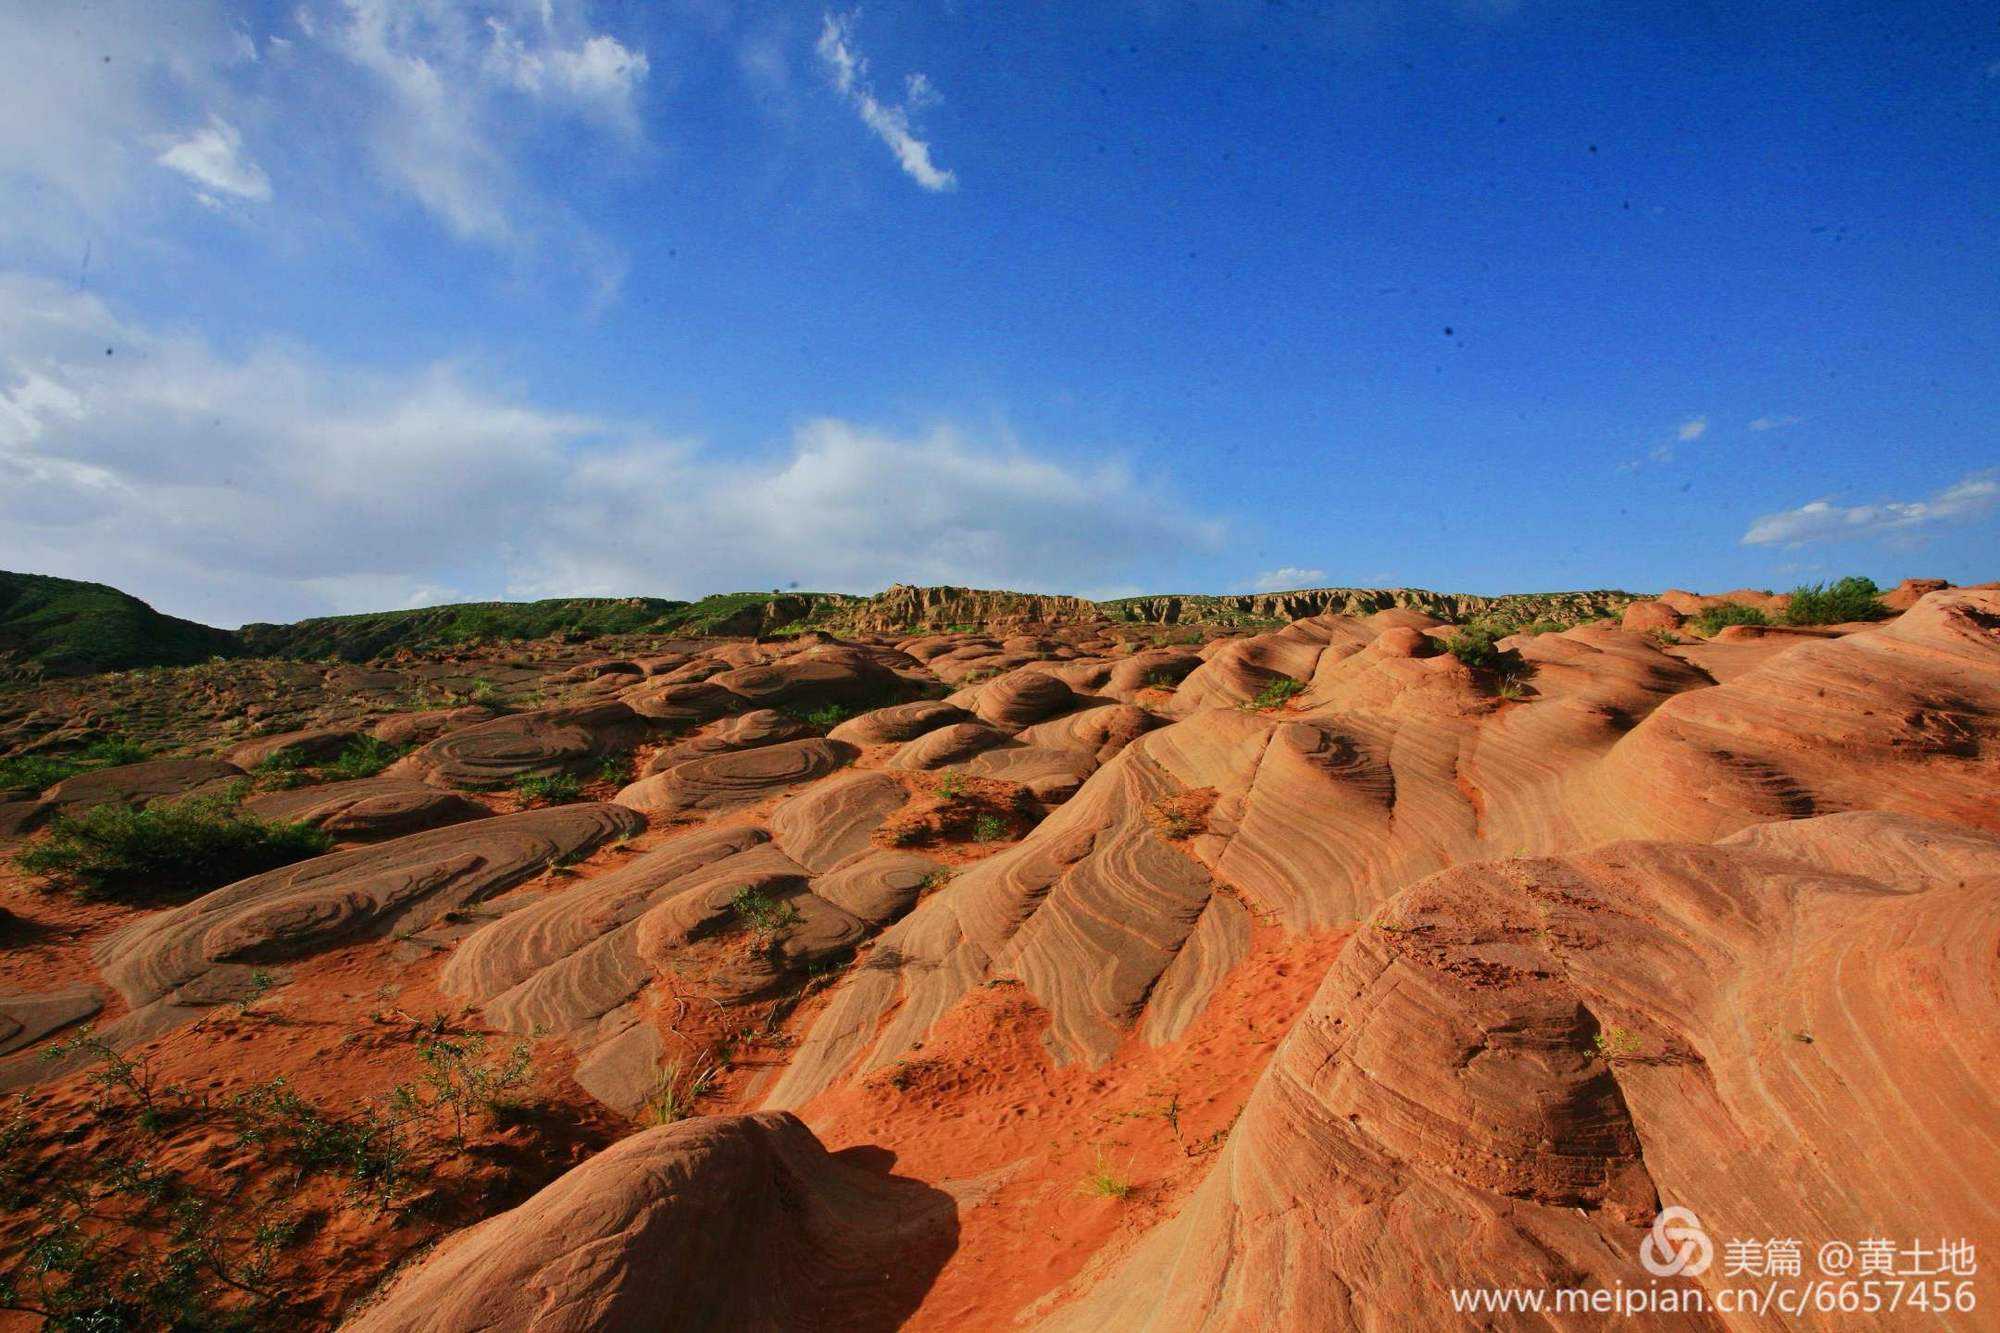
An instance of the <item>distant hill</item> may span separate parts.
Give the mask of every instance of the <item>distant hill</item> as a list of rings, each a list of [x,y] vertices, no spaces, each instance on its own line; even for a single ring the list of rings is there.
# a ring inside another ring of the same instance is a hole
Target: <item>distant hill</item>
[[[162,614],[136,598],[108,586],[48,576],[0,571],[0,673],[23,670],[55,675],[76,675],[150,665],[185,665],[239,653],[235,634]]]
[[[866,600],[838,594],[800,593],[736,593],[713,595],[694,602],[641,597],[551,599],[529,602],[484,602],[310,619],[290,624],[247,624],[236,634],[244,652],[252,656],[316,660],[331,657],[360,662],[398,649],[429,650],[476,642],[513,641],[568,634],[586,638],[631,634],[705,636],[754,635],[801,622],[819,623],[836,609]]]
[[[1636,595],[1608,590],[1490,597],[1412,589],[1327,588],[1240,595],[1173,594],[1094,602],[1078,598],[957,587],[896,585],[872,597],[810,592],[742,592],[712,595],[693,602],[645,597],[552,599],[527,602],[480,602],[309,619],[289,624],[253,623],[231,632],[160,614],[137,599],[109,587],[48,576],[0,572],[0,677],[24,672],[69,675],[146,666],[194,664],[219,656],[362,662],[404,650],[431,652],[473,643],[518,641],[560,636],[582,639],[626,635],[683,636],[749,636],[817,629],[838,633],[896,634],[986,626],[1066,623],[1086,620],[1255,629],[1329,612],[1363,614],[1400,605],[1457,621],[1484,618],[1569,624],[1618,613]]]

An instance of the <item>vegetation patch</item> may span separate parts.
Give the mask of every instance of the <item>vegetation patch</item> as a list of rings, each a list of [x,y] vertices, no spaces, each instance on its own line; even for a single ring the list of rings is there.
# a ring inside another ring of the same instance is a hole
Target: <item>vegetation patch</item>
[[[1270,680],[1246,706],[1253,711],[1268,711],[1279,708],[1305,689],[1305,683],[1292,678],[1280,676]]]
[[[58,816],[44,837],[15,858],[23,869],[89,897],[142,900],[160,894],[193,895],[327,851],[333,845],[329,834],[305,824],[263,821],[245,814],[230,796],[204,796],[139,808],[116,804],[100,805],[82,814]]]
[[[1733,625],[1766,625],[1770,623],[1770,617],[1759,608],[1731,603],[1726,603],[1702,609],[1686,623],[1705,637],[1711,637],[1724,628]]]
[[[1792,591],[1785,618],[1787,623],[1795,625],[1820,625],[1879,620],[1893,613],[1879,601],[1880,588],[1871,580],[1860,576],[1849,576],[1828,584],[1819,583],[1802,585]]]
[[[583,799],[582,783],[575,775],[563,773],[547,776],[524,776],[515,781],[515,790],[526,806],[545,806],[575,803]]]
[[[41,791],[80,772],[141,762],[149,757],[151,752],[138,743],[120,738],[110,738],[95,742],[79,750],[58,754],[22,755],[0,760],[0,791],[25,790]]]

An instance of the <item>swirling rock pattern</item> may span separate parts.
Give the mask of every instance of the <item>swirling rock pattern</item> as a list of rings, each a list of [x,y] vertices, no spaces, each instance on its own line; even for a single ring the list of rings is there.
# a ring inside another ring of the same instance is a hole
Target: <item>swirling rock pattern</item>
[[[972,720],[972,715],[961,708],[936,700],[922,700],[869,711],[842,723],[829,732],[829,738],[865,747],[880,744],[908,741],[944,726]]]
[[[205,787],[245,776],[242,769],[227,761],[199,758],[169,758],[85,772],[62,780],[42,794],[42,804],[53,812],[76,813],[101,804],[146,805],[158,800],[179,798]]]
[[[649,776],[690,760],[810,737],[816,734],[810,725],[772,709],[757,709],[722,721],[699,736],[661,748],[648,762],[645,772]]]
[[[617,793],[618,804],[649,813],[668,815],[699,811],[715,811],[752,803],[820,778],[849,762],[857,751],[851,746],[820,737],[691,760],[634,783]]]
[[[1662,1198],[1692,1209],[1713,1238],[1800,1237],[1809,1255],[1826,1239],[1934,1233],[1995,1241],[2000,1223],[1981,1183],[2000,1169],[1989,1112],[2000,1085],[2000,1003],[1991,963],[2000,935],[2000,840],[1905,817],[1862,813],[1761,827],[1716,847],[1638,842],[1551,860],[1489,863],[1448,872],[1411,887],[1352,939],[1255,1093],[1198,1194],[1087,1293],[1040,1325],[1054,1329],[1367,1328],[1386,1310],[1423,1327],[1469,1326],[1450,1306],[1450,1288],[1519,1285],[1523,1274],[1563,1273],[1563,1284],[1646,1286],[1637,1243]],[[1729,1282],[1719,1261],[1700,1281]]]
[[[477,789],[506,785],[522,777],[544,777],[584,771],[631,747],[646,734],[646,721],[624,702],[609,701],[587,705],[556,708],[501,717],[447,734],[399,761],[389,772],[415,777],[438,786]]]
[[[136,922],[107,941],[97,957],[103,975],[135,1008],[185,991],[214,970],[298,956],[344,938],[430,924],[446,912],[513,886],[565,855],[587,851],[611,839],[636,833],[644,826],[631,812],[609,804],[580,804],[533,810],[403,837],[376,846],[333,853],[244,880]]]
[[[264,793],[243,802],[245,811],[267,821],[307,823],[343,840],[370,841],[487,817],[492,811],[467,798],[406,778],[374,777]]]
[[[1304,624],[1223,650],[1183,685],[1176,702],[1212,667],[1211,694],[1237,700],[1274,660],[1307,685],[1294,708],[1266,713],[1212,706],[1132,742],[1019,846],[974,866],[884,934],[877,949],[894,962],[847,977],[772,1093],[771,1106],[798,1106],[848,1072],[863,1073],[903,1057],[969,988],[989,976],[1018,977],[1051,1015],[1050,1045],[1057,1057],[1102,1061],[1132,1030],[1167,1031],[1144,1014],[1159,981],[1189,942],[1227,942],[1227,933],[1196,931],[1216,876],[1293,930],[1357,921],[1407,884],[1466,859],[1547,852],[1631,835],[1712,838],[1758,822],[1847,806],[1941,812],[1973,826],[1994,826],[2000,778],[2000,594],[1960,591],[1934,594],[1897,622],[1833,640],[1802,642],[1722,687],[1648,637],[1606,626],[1522,639],[1517,649],[1535,668],[1531,698],[1499,707],[1476,675],[1448,655],[1416,659],[1381,643],[1417,613],[1387,611],[1360,623]],[[1216,791],[1206,828],[1188,841],[1192,857],[1162,848],[1144,816],[1149,806],[1183,792]],[[1862,770],[1827,737],[1874,748]],[[1176,997],[1177,1023],[1203,1002],[1200,994]],[[1205,979],[1213,967],[1201,958],[1187,968]]]

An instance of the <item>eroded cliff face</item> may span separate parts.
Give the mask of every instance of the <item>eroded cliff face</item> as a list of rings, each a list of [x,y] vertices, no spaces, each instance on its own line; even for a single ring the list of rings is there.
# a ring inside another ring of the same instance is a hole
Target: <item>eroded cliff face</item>
[[[838,618],[839,628],[853,633],[894,633],[925,629],[1021,624],[1088,623],[1106,618],[1097,604],[1081,598],[946,586],[916,586],[897,584],[856,607],[843,609]]]
[[[1114,620],[1172,624],[1234,624],[1252,622],[1288,622],[1325,614],[1364,615],[1394,608],[1411,609],[1459,623],[1498,614],[1520,621],[1551,619],[1574,623],[1614,615],[1639,596],[1614,589],[1497,596],[1432,592],[1424,589],[1332,587],[1262,593],[1218,596],[1179,594],[1123,599],[1098,605]]]

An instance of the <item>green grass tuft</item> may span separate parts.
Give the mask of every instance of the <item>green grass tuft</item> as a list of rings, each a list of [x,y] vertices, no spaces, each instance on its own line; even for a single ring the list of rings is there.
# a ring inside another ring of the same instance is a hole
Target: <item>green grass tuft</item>
[[[563,773],[550,776],[524,776],[516,781],[515,789],[525,803],[531,805],[558,805],[579,802],[583,796],[581,783],[575,775]]]

